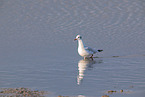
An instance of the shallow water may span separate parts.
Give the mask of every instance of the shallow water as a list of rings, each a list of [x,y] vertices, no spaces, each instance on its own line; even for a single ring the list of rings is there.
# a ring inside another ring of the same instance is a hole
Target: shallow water
[[[11,1],[7,0],[1,0],[0,3],[0,70],[0,88],[10,88],[23,87],[48,91],[52,93],[47,96],[56,96],[60,95],[67,96],[77,96],[82,95],[87,97],[108,95],[111,97],[144,97],[145,89],[145,15],[145,2],[142,0],[127,0],[109,1],[104,0],[100,1],[92,0],[88,2],[87,0],[79,0],[67,1],[63,0],[59,1],[53,0],[43,1],[37,0],[33,1],[25,0],[26,1],[15,0]],[[87,46],[105,50],[103,51],[104,52],[94,55],[100,57],[93,60],[85,60],[77,54],[77,42],[73,40],[77,34],[81,34],[84,42]],[[123,93],[118,92],[111,94],[106,93],[109,90],[113,90],[117,91],[124,90]]]

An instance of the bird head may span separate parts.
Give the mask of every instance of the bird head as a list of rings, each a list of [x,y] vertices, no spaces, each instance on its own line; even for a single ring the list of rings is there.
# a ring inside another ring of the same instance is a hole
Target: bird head
[[[83,38],[79,35],[78,34],[74,40],[79,40]]]

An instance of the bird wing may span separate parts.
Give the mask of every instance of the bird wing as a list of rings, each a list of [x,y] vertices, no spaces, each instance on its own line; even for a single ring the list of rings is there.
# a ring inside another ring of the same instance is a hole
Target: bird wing
[[[86,51],[87,50],[90,52],[96,53],[98,51],[89,47],[86,46],[84,47]]]

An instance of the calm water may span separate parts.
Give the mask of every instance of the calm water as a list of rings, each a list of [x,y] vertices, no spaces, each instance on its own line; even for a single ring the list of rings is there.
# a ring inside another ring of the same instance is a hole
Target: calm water
[[[94,0],[75,0],[71,1],[61,0],[37,0],[33,1],[27,0],[1,0],[0,3],[0,88],[9,88],[24,87],[38,90],[42,90],[51,92],[50,96],[59,96],[57,95],[71,96],[100,97],[104,95],[109,95],[109,97],[145,97],[145,24],[145,0],[119,0],[115,1],[102,0],[98,1]],[[77,34],[82,35],[84,43],[88,46],[105,50],[101,53],[95,55],[100,57],[93,60],[85,60],[77,54],[77,43],[74,39]],[[119,93],[119,92],[111,94],[106,93],[106,91],[111,90],[119,91],[123,89],[124,93]],[[119,56],[117,57],[111,57],[113,56]]]

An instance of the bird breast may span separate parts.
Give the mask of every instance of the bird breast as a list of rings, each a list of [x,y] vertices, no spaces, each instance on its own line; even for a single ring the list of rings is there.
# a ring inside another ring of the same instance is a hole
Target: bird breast
[[[88,52],[84,49],[78,48],[78,52],[80,56],[87,57],[88,57],[92,54]]]

